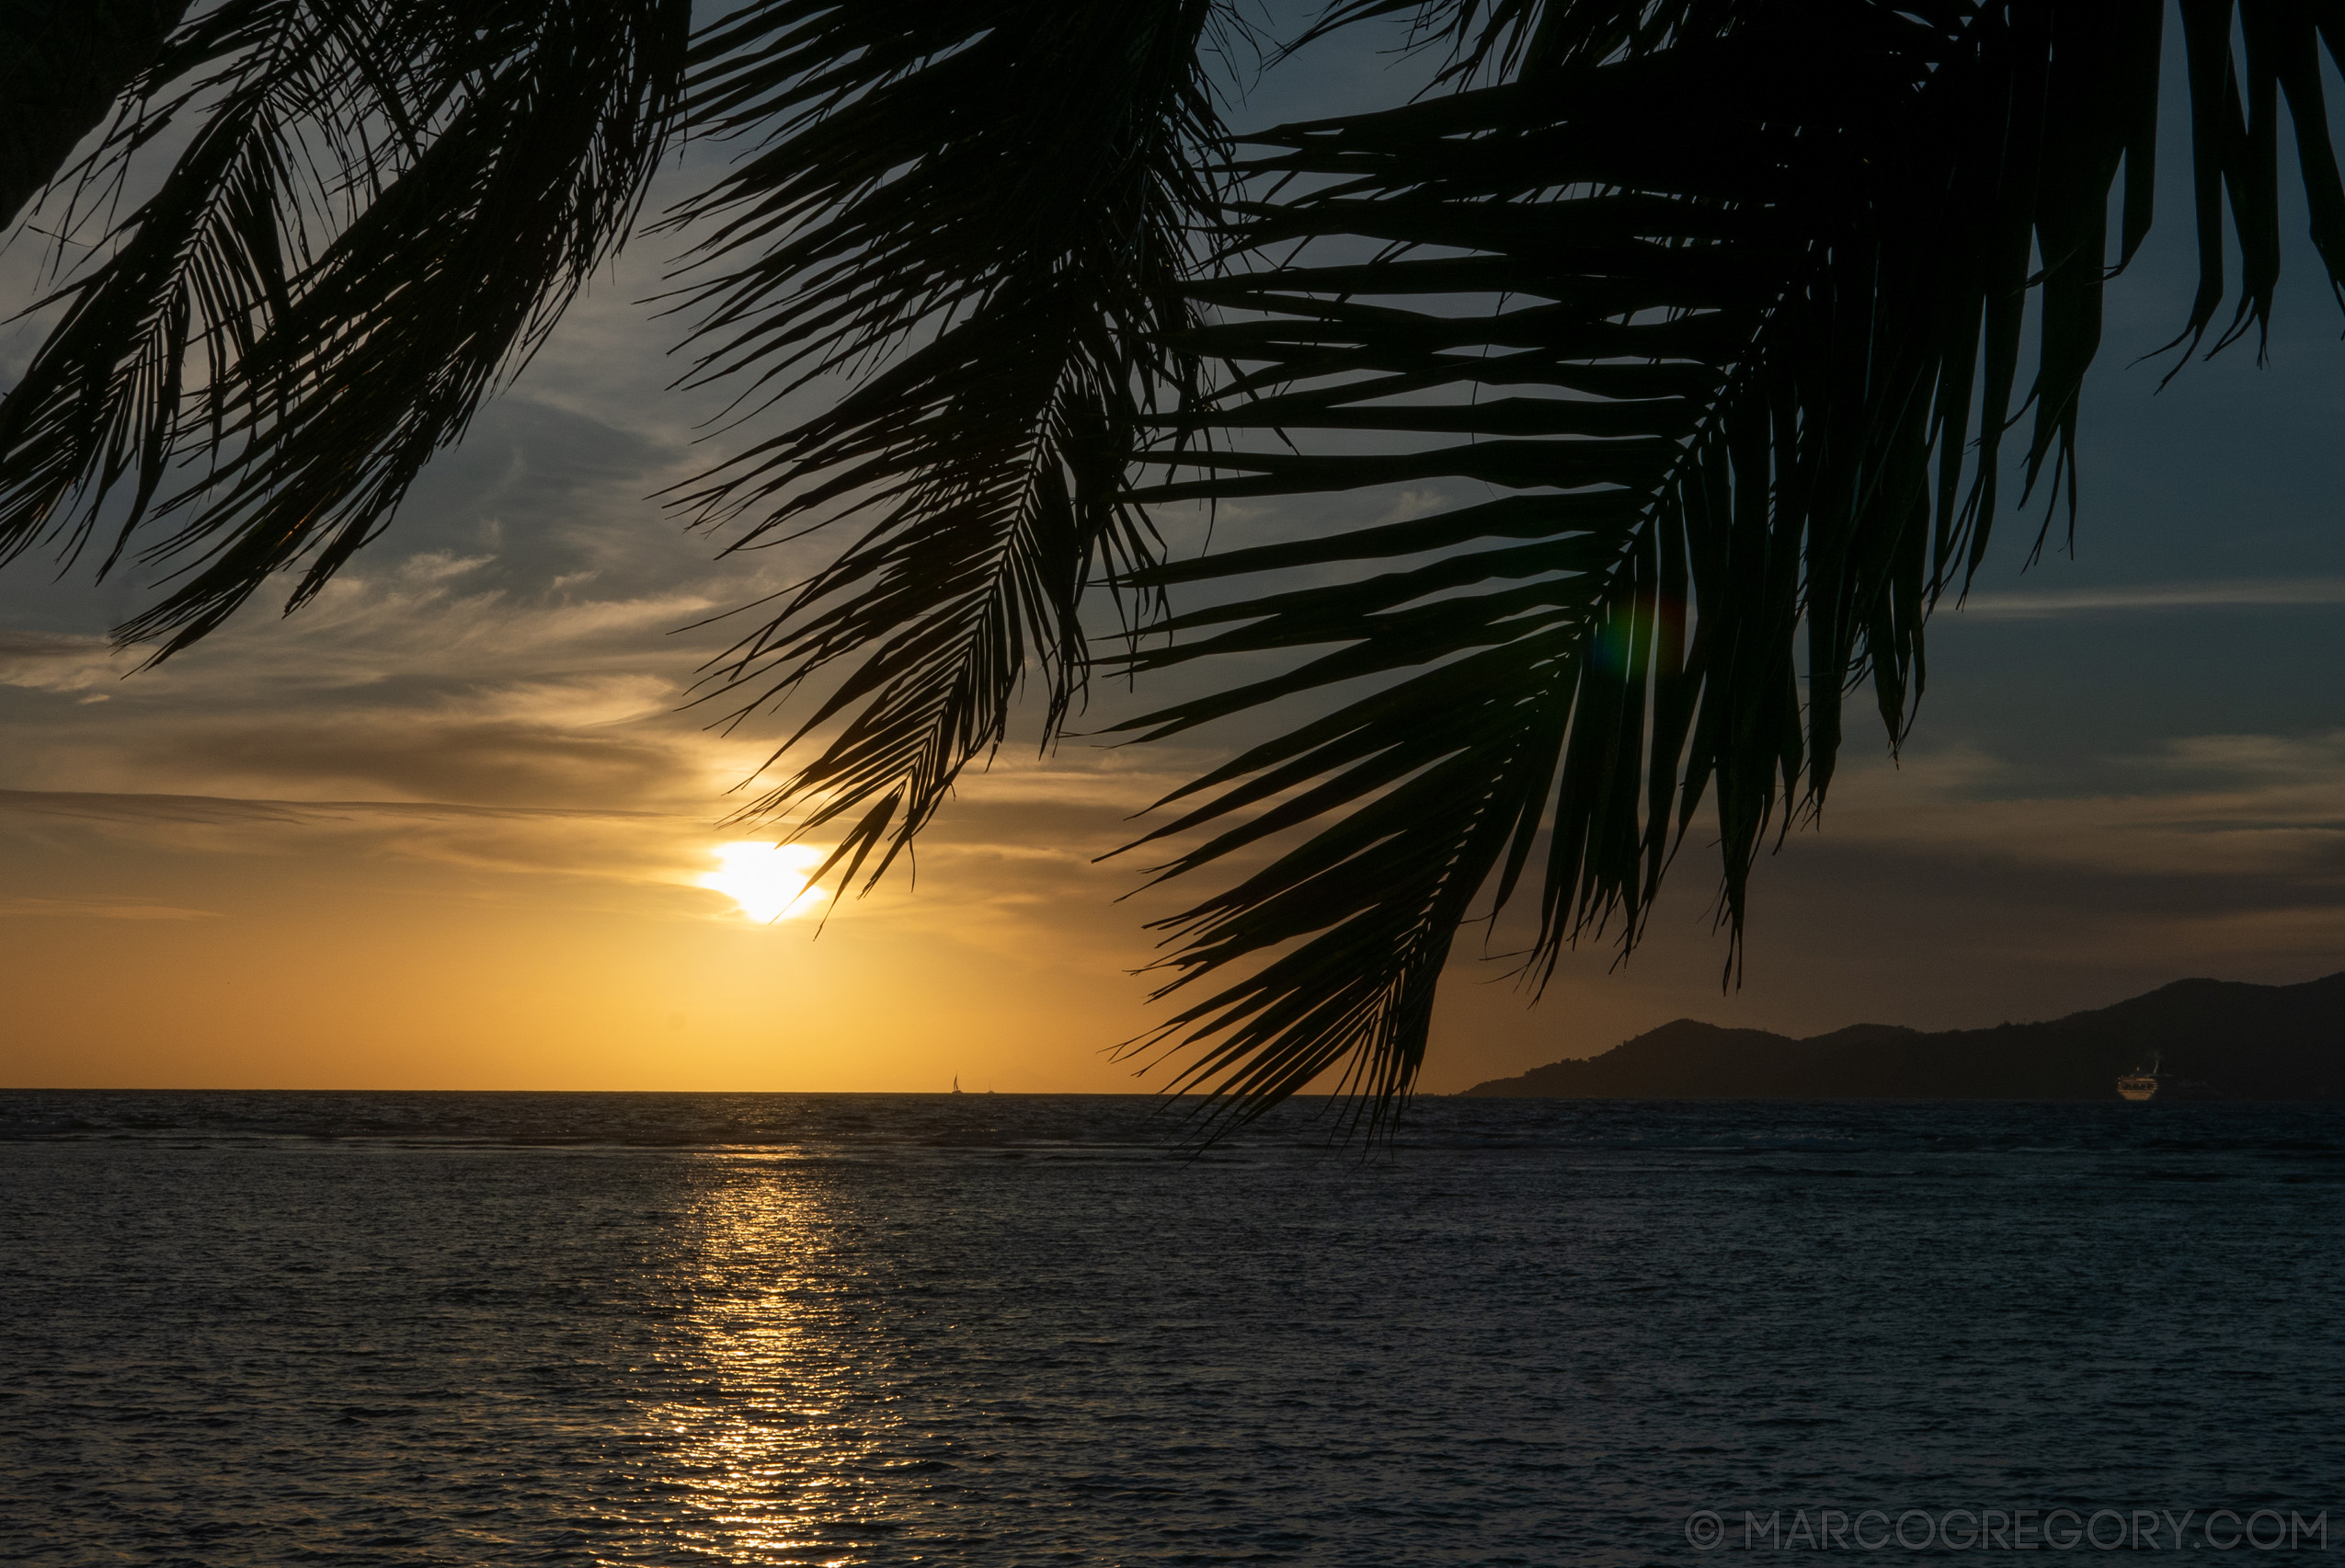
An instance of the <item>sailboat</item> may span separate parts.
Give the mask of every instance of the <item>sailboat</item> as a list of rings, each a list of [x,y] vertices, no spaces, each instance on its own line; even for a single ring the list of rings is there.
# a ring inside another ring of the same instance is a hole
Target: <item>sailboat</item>
[[[2124,1100],[2134,1102],[2149,1101],[2156,1094],[2160,1085],[2158,1073],[2161,1059],[2159,1054],[2154,1052],[2148,1070],[2121,1076],[2117,1081],[2117,1091]]]
[[[953,1087],[951,1093],[957,1095],[963,1093],[958,1082],[957,1075],[955,1075],[953,1082]]]

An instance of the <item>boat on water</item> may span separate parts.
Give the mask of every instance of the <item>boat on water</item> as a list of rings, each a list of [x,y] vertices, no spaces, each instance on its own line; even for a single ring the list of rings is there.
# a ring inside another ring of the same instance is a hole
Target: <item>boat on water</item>
[[[2123,1075],[2117,1080],[2117,1091],[2123,1100],[2136,1102],[2148,1101],[2155,1096],[2160,1086],[2158,1072],[2160,1059],[2155,1054],[2147,1071],[2139,1071]]]

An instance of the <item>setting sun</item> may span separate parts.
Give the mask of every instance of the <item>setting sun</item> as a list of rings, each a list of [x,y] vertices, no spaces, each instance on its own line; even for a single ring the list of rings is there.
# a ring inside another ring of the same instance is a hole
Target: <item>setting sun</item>
[[[697,885],[731,897],[744,919],[768,924],[794,913],[801,913],[828,897],[823,889],[809,886],[807,878],[823,859],[822,852],[808,845],[739,841],[716,845],[711,852],[722,868],[697,877]]]

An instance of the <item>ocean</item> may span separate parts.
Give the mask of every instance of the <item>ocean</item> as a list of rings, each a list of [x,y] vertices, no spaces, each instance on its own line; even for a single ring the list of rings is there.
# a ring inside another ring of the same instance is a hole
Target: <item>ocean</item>
[[[1202,1151],[1152,1099],[1126,1097],[6,1092],[0,1094],[0,1560],[42,1564],[1637,1564],[1813,1551],[1926,1555],[2059,1547],[2345,1553],[2345,1108],[2320,1105],[1418,1101],[1389,1142],[1345,1145],[1328,1105],[1300,1102]]]

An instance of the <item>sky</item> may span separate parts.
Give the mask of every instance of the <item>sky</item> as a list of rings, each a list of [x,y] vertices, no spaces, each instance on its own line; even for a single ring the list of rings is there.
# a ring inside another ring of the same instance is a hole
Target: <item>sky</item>
[[[395,524],[308,608],[287,619],[259,602],[193,651],[136,676],[103,633],[149,595],[135,576],[97,585],[27,558],[0,578],[0,1086],[784,1090],[1145,1092],[1164,1082],[1111,1051],[1150,1024],[1148,921],[1184,902],[1105,853],[1134,835],[1133,813],[1227,753],[1232,734],[1143,750],[1078,735],[1047,758],[1016,745],[966,784],[918,848],[917,867],[866,898],[809,899],[766,923],[710,879],[787,861],[722,821],[781,733],[770,716],[727,735],[688,701],[698,669],[729,640],[708,618],[786,586],[821,557],[822,540],[726,557],[654,498],[737,438],[703,439],[712,398],[670,393],[676,326],[646,309],[673,242],[640,240],[569,315],[536,361],[421,480]],[[1744,979],[1724,986],[1712,869],[1690,844],[1636,954],[1598,944],[1572,954],[1536,1006],[1468,939],[1448,979],[1422,1088],[1436,1093],[1608,1046],[1679,1015],[1805,1035],[1868,1020],[1943,1029],[2060,1015],[2194,975],[2282,984],[2345,968],[2345,713],[2335,677],[2345,645],[2344,322],[2294,222],[2268,358],[2236,348],[2155,390],[2165,365],[2136,362],[2180,325],[2193,279],[2171,155],[2151,249],[2110,292],[2108,336],[2086,395],[2082,511],[2074,548],[2022,569],[2033,521],[2013,515],[1969,601],[1933,622],[1921,721],[1900,760],[1854,722],[1827,811],[1759,867]],[[1304,57],[1232,111],[1246,125],[1390,99],[1415,67],[1351,47]],[[1216,541],[1404,514],[1448,498],[1418,490],[1221,512]],[[34,254],[21,244],[0,257],[0,288],[29,298]],[[0,338],[0,383],[15,378],[32,343],[25,326]],[[1109,690],[1076,726],[1093,732],[1138,708]]]

